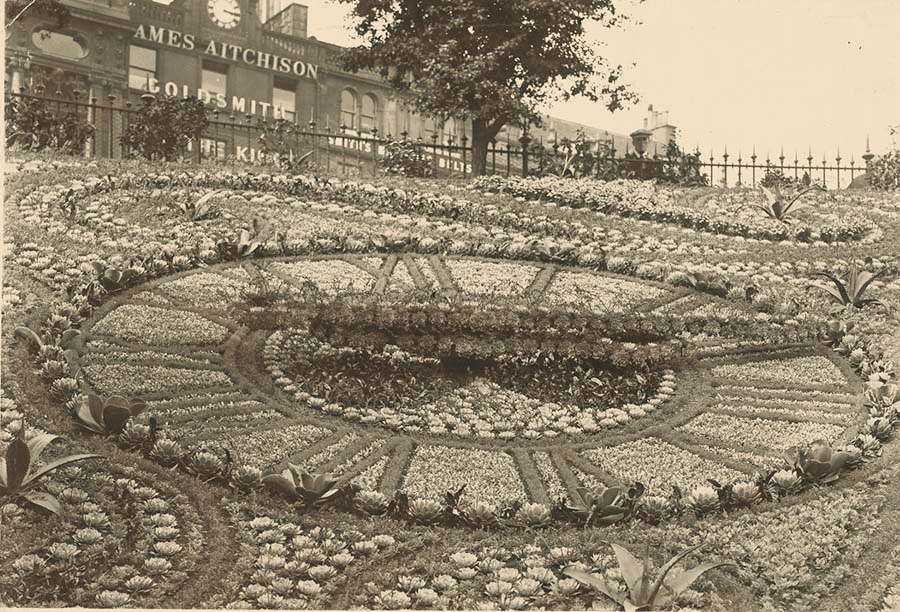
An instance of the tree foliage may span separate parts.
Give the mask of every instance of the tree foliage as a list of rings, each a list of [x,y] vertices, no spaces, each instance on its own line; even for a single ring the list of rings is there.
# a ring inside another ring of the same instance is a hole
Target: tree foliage
[[[39,21],[45,29],[53,31],[60,31],[67,25],[69,17],[68,9],[57,0],[7,0],[4,5],[5,15],[5,26],[8,31],[15,23]]]
[[[352,5],[358,33],[367,43],[350,51],[346,59],[346,69],[377,68],[395,89],[409,94],[417,110],[441,119],[453,116],[472,119],[473,161],[476,174],[482,174],[487,145],[504,125],[515,122],[524,124],[536,118],[535,108],[545,100],[583,96],[595,101],[605,100],[608,109],[617,110],[637,98],[620,80],[622,67],[609,67],[585,36],[585,21],[595,20],[605,27],[615,27],[625,18],[617,13],[614,0],[407,0],[339,0]]]

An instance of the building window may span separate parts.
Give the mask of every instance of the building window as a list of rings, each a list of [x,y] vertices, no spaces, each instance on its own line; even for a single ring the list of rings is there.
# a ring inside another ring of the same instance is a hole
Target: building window
[[[422,129],[422,136],[423,140],[427,143],[431,143],[435,142],[434,136],[435,134],[435,122],[433,118],[429,117],[425,117],[421,119]]]
[[[156,69],[157,55],[156,50],[133,45],[130,45],[129,56],[129,88],[133,90],[139,90],[144,91],[148,90],[149,81],[156,78]]]
[[[357,97],[355,93],[348,89],[344,89],[341,94],[341,126],[350,129],[355,129],[357,124],[356,116],[357,114]]]
[[[209,93],[211,98],[215,98],[218,93],[225,95],[227,92],[227,65],[219,62],[204,60],[203,62],[201,80],[201,88]]]
[[[71,59],[81,59],[87,56],[87,44],[81,36],[77,36],[44,30],[40,30],[32,33],[32,43],[47,54],[54,55]]]
[[[201,153],[203,158],[207,159],[216,158],[214,159],[225,160],[226,141],[218,140],[209,138],[203,138],[201,141]]]
[[[457,137],[457,127],[456,120],[451,118],[443,125],[443,136],[441,141],[446,144],[451,143],[451,139],[454,144],[459,144],[459,140]]]
[[[374,96],[367,94],[362,97],[362,101],[360,115],[360,131],[364,133],[372,133],[377,126],[377,104]]]
[[[289,79],[285,79],[276,77],[274,81],[272,100],[274,111],[274,118],[295,122],[296,118],[296,82]]]

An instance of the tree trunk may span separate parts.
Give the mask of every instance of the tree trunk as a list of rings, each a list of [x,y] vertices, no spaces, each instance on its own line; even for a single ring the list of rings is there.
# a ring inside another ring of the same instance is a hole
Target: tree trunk
[[[486,172],[486,167],[487,149],[490,142],[494,139],[501,128],[505,125],[505,120],[498,118],[492,122],[488,122],[480,116],[476,116],[472,120],[472,176],[483,176]]]

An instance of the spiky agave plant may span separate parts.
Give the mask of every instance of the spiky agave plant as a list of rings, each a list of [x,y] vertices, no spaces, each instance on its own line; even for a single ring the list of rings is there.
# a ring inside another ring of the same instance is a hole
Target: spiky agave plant
[[[843,280],[828,272],[819,272],[815,275],[825,277],[833,283],[833,287],[825,284],[816,282],[810,283],[809,287],[817,288],[827,292],[841,307],[852,306],[856,308],[861,308],[869,304],[882,306],[890,313],[889,307],[880,300],[872,298],[863,299],[863,294],[873,281],[882,274],[883,270],[873,274],[854,265],[850,269],[847,279]]]
[[[572,566],[565,568],[562,573],[594,588],[623,606],[626,611],[653,610],[656,605],[663,606],[670,602],[672,596],[667,592],[661,592],[667,574],[674,566],[688,555],[702,548],[703,544],[682,551],[669,560],[661,569],[655,580],[651,584],[650,575],[652,565],[649,554],[649,543],[645,548],[643,563],[639,562],[628,550],[621,546],[611,543],[627,586],[628,594],[621,592],[616,584],[609,582],[604,578]],[[705,563],[684,572],[674,579],[666,583],[667,590],[676,595],[687,588],[704,573],[717,567],[736,564],[729,562]]]
[[[773,185],[772,191],[763,186],[761,189],[767,200],[765,205],[751,204],[751,207],[761,211],[772,219],[785,223],[787,223],[787,217],[791,209],[800,198],[811,191],[824,189],[816,184],[799,192],[789,201],[785,204],[785,198],[781,193],[779,188]]]
[[[306,507],[321,506],[334,500],[336,495],[341,491],[337,485],[341,482],[330,474],[310,474],[297,465],[288,463],[288,467],[280,474],[271,474],[263,477],[262,482],[266,485],[277,490],[292,500],[301,501]]]
[[[600,487],[592,489],[580,486],[577,490],[579,498],[575,506],[568,508],[587,525],[594,520],[607,524],[615,523],[624,519],[628,511],[625,505],[625,493],[621,488],[615,487]]]
[[[44,448],[59,436],[41,432],[26,441],[25,434],[25,426],[23,422],[15,438],[7,448],[5,457],[0,457],[0,498],[8,496],[15,498],[22,497],[31,502],[58,514],[62,508],[59,502],[51,493],[31,490],[44,475],[64,465],[85,459],[99,457],[95,454],[84,454],[72,455],[52,461],[35,470],[36,463]]]

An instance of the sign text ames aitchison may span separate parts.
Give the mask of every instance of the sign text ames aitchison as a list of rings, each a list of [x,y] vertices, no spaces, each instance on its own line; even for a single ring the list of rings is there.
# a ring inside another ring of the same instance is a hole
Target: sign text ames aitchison
[[[214,40],[210,40],[205,46],[204,54],[232,61],[241,61],[246,64],[270,70],[275,72],[292,74],[317,80],[318,66],[303,61],[277,55]],[[193,50],[198,48],[198,42],[193,34],[188,34],[165,28],[159,28],[153,25],[142,25],[138,26],[134,34],[133,39],[161,44],[187,50]]]

